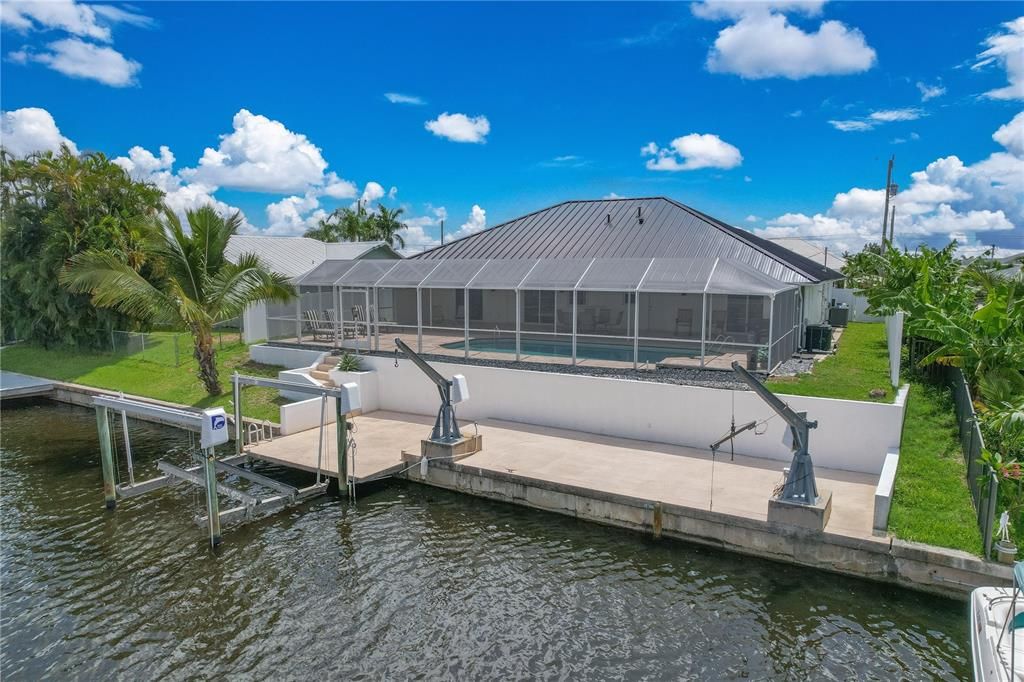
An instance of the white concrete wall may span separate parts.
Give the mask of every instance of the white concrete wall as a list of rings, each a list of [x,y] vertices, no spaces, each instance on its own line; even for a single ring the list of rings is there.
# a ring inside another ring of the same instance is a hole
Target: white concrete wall
[[[253,343],[257,341],[264,340],[269,338],[267,318],[267,308],[266,304],[261,302],[247,307],[243,313],[243,341],[246,343]]]
[[[892,386],[897,386],[899,382],[901,359],[903,325],[905,313],[898,312],[885,319],[887,342],[887,348],[889,356],[890,379]]]
[[[258,363],[282,366],[289,369],[304,368],[317,364],[326,353],[320,351],[307,349],[273,346],[262,344],[250,346],[250,359]]]
[[[337,387],[349,383],[356,383],[359,387],[360,392],[361,412],[366,413],[380,409],[379,404],[378,377],[376,371],[365,371],[345,372],[334,369],[328,374]]]
[[[752,392],[726,390],[636,381],[434,362],[433,366],[444,375],[465,374],[473,398],[457,407],[459,419],[498,419],[706,449],[729,429],[734,399],[736,424],[769,418],[761,436],[748,431],[736,438],[736,453],[788,462],[792,453],[782,444],[785,422]],[[807,411],[809,418],[818,421],[819,427],[810,434],[810,450],[817,466],[876,474],[880,473],[887,453],[900,445],[906,389],[900,390],[896,405],[798,396],[782,396],[794,409]],[[437,390],[411,361],[403,358],[396,369],[392,357],[363,357],[363,367],[377,369],[379,409],[434,415],[438,407]]]
[[[851,289],[845,289],[833,288],[829,295],[831,299],[835,299],[837,304],[846,304],[851,308],[849,319],[850,321],[863,322],[882,322],[885,318],[869,315],[865,312],[868,305],[866,298],[858,295]]]
[[[280,406],[280,417],[281,435],[287,435],[319,427],[321,423],[321,406],[322,398],[315,397]],[[325,417],[326,423],[335,423],[335,398],[327,398],[326,413]],[[333,433],[325,438],[335,438]],[[333,446],[333,442],[328,444]]]

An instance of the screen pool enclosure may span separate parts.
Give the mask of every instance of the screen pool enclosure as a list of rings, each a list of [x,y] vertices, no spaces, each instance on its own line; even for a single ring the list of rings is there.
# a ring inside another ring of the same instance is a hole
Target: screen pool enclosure
[[[716,258],[462,259],[436,259],[327,261],[294,281],[299,295],[294,302],[268,305],[268,334],[271,341],[356,350],[381,350],[381,337],[387,343],[397,336],[419,353],[486,360],[536,362],[620,368],[705,367],[728,369],[734,360],[751,369],[767,371],[791,356],[798,346],[801,311],[799,283],[779,281],[740,259]]]

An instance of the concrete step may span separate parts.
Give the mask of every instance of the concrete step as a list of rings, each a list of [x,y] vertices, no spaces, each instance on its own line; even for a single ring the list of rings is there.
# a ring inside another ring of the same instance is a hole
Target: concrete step
[[[322,363],[317,366],[316,370],[323,372],[328,372],[331,370],[336,369],[336,364]]]
[[[322,383],[329,386],[334,386],[334,384],[330,377],[328,373],[324,371],[314,370],[310,370],[310,376]]]

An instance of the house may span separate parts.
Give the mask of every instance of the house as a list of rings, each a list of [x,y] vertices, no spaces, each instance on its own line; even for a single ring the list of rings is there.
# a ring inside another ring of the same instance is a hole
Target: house
[[[233,262],[243,253],[255,253],[271,270],[290,277],[301,276],[327,260],[394,259],[402,258],[391,246],[382,241],[326,243],[315,239],[299,237],[248,235],[234,235],[230,239],[225,250],[226,259]],[[267,327],[267,312],[265,303],[248,307],[242,318],[243,340],[247,343],[268,338]]]
[[[760,371],[772,369],[801,347],[805,324],[824,322],[823,290],[843,275],[823,264],[665,197],[563,202],[397,262],[328,260],[296,281],[302,296],[293,311],[277,309],[270,339],[378,349],[396,335],[427,353],[501,361],[524,361],[604,367],[696,367],[727,368],[734,359]],[[331,328],[309,319],[331,320]]]

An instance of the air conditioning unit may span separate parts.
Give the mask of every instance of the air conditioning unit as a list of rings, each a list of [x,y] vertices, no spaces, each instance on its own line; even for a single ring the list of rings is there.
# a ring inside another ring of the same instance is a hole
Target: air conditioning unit
[[[805,346],[808,351],[829,352],[832,350],[832,326],[827,323],[822,325],[807,325],[805,332]]]
[[[828,321],[831,326],[836,327],[843,327],[847,326],[849,319],[850,308],[846,305],[830,307]]]

